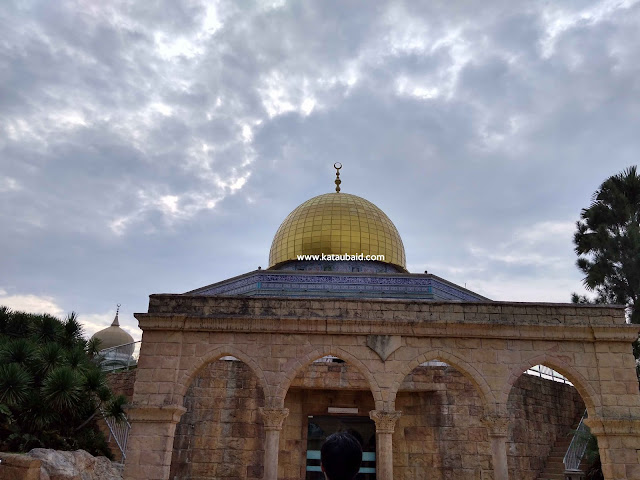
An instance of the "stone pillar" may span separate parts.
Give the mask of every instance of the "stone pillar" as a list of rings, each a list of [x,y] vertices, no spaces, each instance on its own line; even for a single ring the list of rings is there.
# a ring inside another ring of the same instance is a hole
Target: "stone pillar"
[[[376,428],[376,480],[393,480],[393,449],[392,436],[394,432],[395,425],[402,412],[398,411],[371,410],[370,417],[375,422]]]
[[[277,480],[278,472],[278,461],[280,433],[285,419],[289,413],[289,409],[285,408],[275,408],[259,407],[263,420],[265,436],[264,480]]]
[[[640,419],[615,419],[585,418],[585,422],[597,439],[602,464],[602,468],[605,480],[617,480],[640,479]]]
[[[508,469],[506,444],[508,435],[509,419],[505,417],[502,417],[489,415],[482,418],[482,423],[488,428],[488,432],[491,442],[492,460],[494,472],[494,480],[508,480]]]
[[[124,475],[124,480],[169,480],[175,429],[180,418],[186,409],[180,405],[154,406],[134,406],[127,409],[128,419],[131,424],[131,430],[128,437]]]

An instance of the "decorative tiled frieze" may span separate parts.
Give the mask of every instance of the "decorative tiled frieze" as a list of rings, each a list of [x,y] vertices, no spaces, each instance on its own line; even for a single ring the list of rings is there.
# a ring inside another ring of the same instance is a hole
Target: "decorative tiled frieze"
[[[451,300],[470,301],[487,300],[482,297],[429,276],[401,274],[394,275],[389,273],[382,275],[374,273],[367,274],[339,272],[328,274],[311,274],[306,271],[287,271],[287,273],[251,273],[247,276],[229,280],[191,292],[193,294],[209,296],[214,295],[303,296],[317,296],[317,291],[338,297],[364,296],[362,297],[411,298],[427,300]]]

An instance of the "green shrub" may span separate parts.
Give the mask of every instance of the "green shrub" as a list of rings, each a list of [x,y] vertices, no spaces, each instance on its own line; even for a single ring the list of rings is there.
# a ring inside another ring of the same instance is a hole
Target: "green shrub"
[[[64,321],[47,314],[37,315],[12,311],[5,307],[0,307],[0,451],[27,451],[36,447],[72,450],[81,448],[95,455],[111,456],[106,440],[97,426],[97,421],[103,414],[118,420],[124,418],[123,406],[126,400],[122,396],[114,397],[107,384],[105,375],[97,361],[96,352],[98,348],[95,341],[85,341],[81,325],[73,312]]]

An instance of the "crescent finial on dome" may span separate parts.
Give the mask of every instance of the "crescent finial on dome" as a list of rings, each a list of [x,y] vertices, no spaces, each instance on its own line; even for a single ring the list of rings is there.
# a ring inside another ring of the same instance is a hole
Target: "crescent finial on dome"
[[[342,164],[340,162],[336,162],[334,163],[334,167],[336,170],[336,178],[335,182],[336,186],[336,193],[340,193],[340,186],[341,182],[340,177],[340,169],[342,168]]]
[[[111,326],[119,326],[119,309],[121,305],[122,304],[117,304],[117,309],[116,314],[112,323]]]

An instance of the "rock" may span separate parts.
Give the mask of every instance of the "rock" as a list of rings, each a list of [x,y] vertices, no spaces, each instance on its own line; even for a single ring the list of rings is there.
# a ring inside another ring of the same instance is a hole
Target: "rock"
[[[7,480],[15,479],[30,480],[40,480],[41,461],[23,454],[15,454],[3,452],[0,452],[0,479]]]
[[[72,452],[54,450],[37,448],[30,451],[27,455],[31,457],[41,460],[42,464],[41,469],[48,475],[50,480],[82,480],[81,477],[74,464]]]
[[[110,460],[103,456],[95,457],[94,476],[90,478],[101,479],[105,479],[122,480],[122,471],[113,464]]]
[[[68,451],[60,451],[48,449],[42,449],[38,448],[30,451],[27,455],[33,458],[39,459],[42,463],[41,470],[41,480],[122,480],[122,475],[118,469],[105,457],[94,457],[84,450]]]

